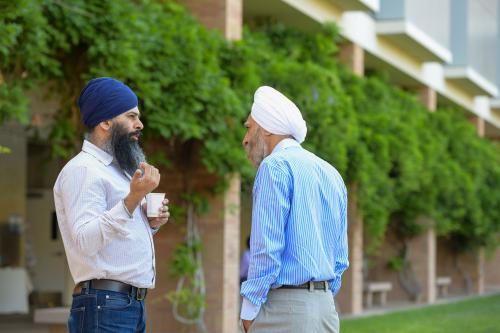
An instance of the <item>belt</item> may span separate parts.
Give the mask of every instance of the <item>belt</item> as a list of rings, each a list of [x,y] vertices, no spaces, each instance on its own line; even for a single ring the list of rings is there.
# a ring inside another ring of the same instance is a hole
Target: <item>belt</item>
[[[147,294],[147,288],[138,288],[134,286],[118,281],[105,279],[95,279],[91,280],[83,281],[76,285],[73,291],[74,294],[81,294],[83,289],[94,289],[112,291],[116,292],[125,293],[134,296],[138,300],[144,300]]]
[[[297,285],[283,285],[278,288],[283,289],[308,289],[312,291],[313,290],[329,290],[329,285],[328,281],[310,281],[303,284]]]

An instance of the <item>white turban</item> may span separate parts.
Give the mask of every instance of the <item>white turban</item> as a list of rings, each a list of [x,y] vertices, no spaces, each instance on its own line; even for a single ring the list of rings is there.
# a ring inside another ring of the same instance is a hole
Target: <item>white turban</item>
[[[261,86],[255,93],[251,113],[252,118],[263,128],[272,134],[283,135],[291,135],[300,143],[304,142],[307,132],[306,123],[302,117],[301,112],[294,103],[281,93],[273,88],[266,86]]]

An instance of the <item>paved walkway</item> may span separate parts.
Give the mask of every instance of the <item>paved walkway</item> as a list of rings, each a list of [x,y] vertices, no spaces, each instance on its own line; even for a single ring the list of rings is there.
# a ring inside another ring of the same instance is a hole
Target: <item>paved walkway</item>
[[[341,315],[341,319],[350,319],[381,315],[402,311],[417,309],[440,304],[448,304],[465,300],[473,299],[495,295],[500,295],[500,290],[491,290],[482,295],[472,295],[452,296],[437,300],[434,304],[418,303],[418,304],[407,302],[388,302],[386,306],[382,308],[380,307],[364,310],[363,314],[355,315]],[[47,326],[33,323],[32,315],[0,315],[0,332],[11,333],[49,333],[49,330]]]
[[[423,303],[399,302],[388,302],[386,306],[382,307],[376,307],[369,309],[365,309],[362,314],[352,315],[347,314],[345,315],[340,315],[341,319],[349,319],[360,318],[378,315],[382,315],[402,311],[411,310],[442,304],[448,304],[457,302],[461,301],[485,297],[493,295],[500,295],[500,290],[492,290],[488,291],[481,295],[468,295],[450,296],[445,298],[441,298],[437,299],[435,303],[431,304]]]
[[[49,329],[46,325],[34,324],[33,322],[32,315],[0,315],[0,332],[4,333],[49,333]]]

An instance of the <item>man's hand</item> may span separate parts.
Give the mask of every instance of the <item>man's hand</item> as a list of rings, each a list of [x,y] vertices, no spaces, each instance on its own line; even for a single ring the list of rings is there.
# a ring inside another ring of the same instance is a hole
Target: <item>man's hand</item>
[[[160,213],[158,217],[148,217],[148,220],[151,228],[158,228],[167,223],[170,216],[168,205],[168,199],[165,199],[162,203],[162,205],[159,212]],[[144,212],[147,212],[147,203],[143,203],[143,208]]]
[[[158,187],[160,181],[160,177],[159,170],[151,165],[150,165],[145,162],[141,162],[138,169],[135,172],[132,178],[130,185],[130,193],[141,197],[142,198],[147,194],[151,192]],[[140,169],[143,169],[143,175],[142,173]]]
[[[249,332],[248,331],[253,322],[253,320],[242,320],[243,325],[245,332]]]
[[[130,192],[124,200],[125,205],[126,205],[129,212],[133,212],[140,202],[144,196],[149,193],[156,189],[159,184],[160,180],[160,174],[158,169],[150,165],[145,162],[141,162],[138,169],[137,169],[132,177],[130,185]],[[142,173],[140,169],[142,169]]]

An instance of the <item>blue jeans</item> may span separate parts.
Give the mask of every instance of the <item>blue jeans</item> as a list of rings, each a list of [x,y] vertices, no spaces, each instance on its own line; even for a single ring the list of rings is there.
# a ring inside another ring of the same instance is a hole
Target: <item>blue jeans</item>
[[[68,322],[68,328],[70,333],[92,333],[97,332],[118,333],[127,333],[146,332],[146,316],[144,300],[138,301],[134,296],[124,293],[103,290],[91,289],[84,289],[81,294],[74,294],[72,305]]]

